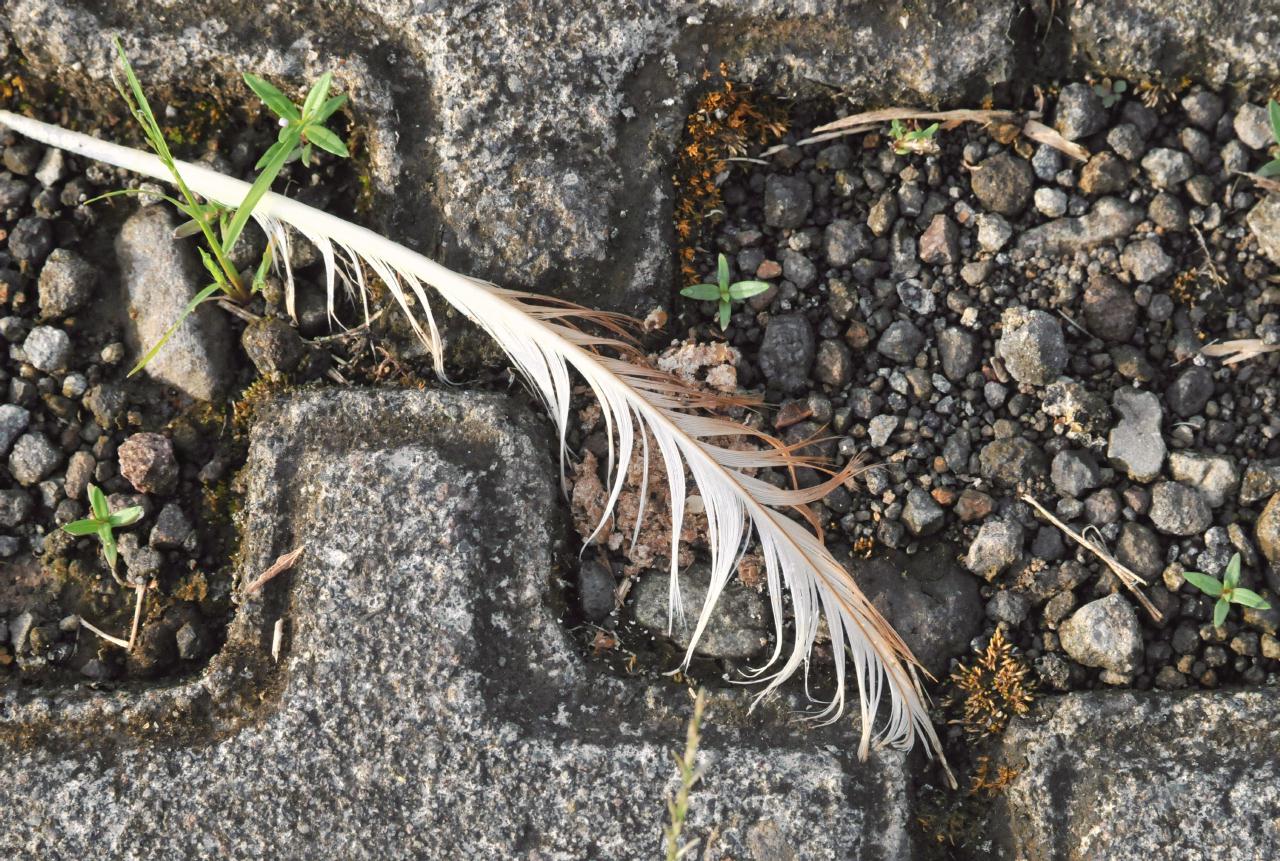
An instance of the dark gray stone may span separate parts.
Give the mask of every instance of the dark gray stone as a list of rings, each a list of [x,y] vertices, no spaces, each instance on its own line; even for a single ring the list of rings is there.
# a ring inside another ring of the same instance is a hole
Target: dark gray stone
[[[789,393],[807,388],[809,373],[815,359],[816,349],[813,329],[802,313],[773,316],[767,324],[758,359],[761,370],[770,383]]]
[[[28,810],[0,832],[0,849],[6,856],[89,857],[108,846],[122,857],[352,858],[424,857],[652,858],[673,774],[669,751],[682,745],[690,705],[683,687],[619,677],[582,657],[548,594],[560,535],[549,430],[504,398],[476,393],[330,390],[264,409],[251,435],[241,583],[303,540],[307,549],[294,568],[242,602],[223,646],[200,675],[141,691],[6,687],[0,694],[0,734],[6,746],[0,781]],[[817,730],[793,721],[797,695],[762,703],[749,718],[750,692],[730,690],[712,695],[702,748],[715,770],[694,794],[686,832],[692,839],[717,828],[718,850],[749,859],[748,836],[771,822],[778,842],[801,858],[915,858],[906,758],[877,752],[867,764],[846,754],[857,742],[849,723]],[[280,663],[270,653],[276,619],[284,620]]]
[[[1117,593],[1084,605],[1060,626],[1059,635],[1063,649],[1073,660],[1086,666],[1103,668],[1119,674],[1131,674],[1141,666],[1143,654],[1142,632],[1134,609],[1124,597]]]
[[[170,494],[176,488],[179,472],[171,441],[163,435],[150,432],[143,432],[132,435],[119,446],[118,453],[120,473],[139,493]]]
[[[1138,308],[1131,291],[1122,286],[1115,279],[1105,275],[1091,276],[1083,298],[1083,307],[1086,325],[1089,331],[1102,340],[1114,343],[1127,342],[1132,336],[1137,325]]]
[[[20,434],[28,428],[30,420],[30,414],[28,410],[14,404],[2,404],[0,408],[0,455],[7,455],[11,447]]]
[[[846,557],[841,560],[867,596],[890,623],[929,672],[939,677],[945,674],[950,659],[967,653],[970,641],[981,631],[983,606],[976,581],[955,564],[955,548],[940,541],[917,553],[909,555],[895,551],[868,559]]]
[[[192,244],[173,239],[174,220],[166,206],[143,207],[125,221],[115,246],[132,324],[132,348],[138,357],[154,346],[179,317],[184,307],[208,279],[196,259]],[[170,385],[198,400],[213,401],[223,393],[230,381],[229,350],[232,335],[225,313],[206,303],[191,313],[144,369],[155,380]]]
[[[1092,135],[1104,128],[1107,122],[1107,113],[1100,97],[1089,84],[1076,82],[1063,87],[1058,98],[1054,114],[1054,126],[1067,140],[1074,140]]]
[[[192,533],[192,526],[179,504],[171,502],[166,504],[160,511],[149,537],[149,544],[156,549],[165,550],[179,549],[185,543]]]
[[[1016,247],[1030,254],[1057,255],[1086,251],[1098,245],[1126,238],[1143,219],[1144,213],[1140,207],[1118,198],[1104,196],[1095,202],[1089,212],[1082,216],[1057,219],[1022,233]]]
[[[768,645],[771,631],[762,596],[734,580],[724,590],[694,652],[708,658],[743,659],[755,657]],[[653,570],[643,574],[632,590],[632,613],[637,623],[656,633],[668,633],[681,649],[687,649],[709,590],[711,569],[705,564],[696,564],[680,573],[679,580],[684,619],[672,619],[669,609],[670,574],[668,570]]]
[[[1116,558],[1123,564],[1145,579],[1150,580],[1159,576],[1164,568],[1164,559],[1162,546],[1159,539],[1153,531],[1140,523],[1128,522],[1122,527],[1115,549]]]
[[[1061,325],[1057,319],[1046,311],[1017,307],[1007,309],[1001,314],[1002,334],[996,346],[997,354],[1003,359],[1010,374],[1019,382],[1037,385],[1046,385],[1055,381],[1066,367],[1069,358]]]
[[[246,326],[241,336],[242,347],[260,374],[265,375],[294,373],[306,355],[306,347],[296,329],[280,318],[268,317],[253,322]]]
[[[812,188],[804,176],[771,175],[766,179],[764,206],[765,221],[768,226],[779,228],[797,228],[804,224],[812,205]]]
[[[23,486],[30,487],[52,474],[62,461],[62,454],[41,432],[24,433],[15,441],[9,456],[8,467],[13,479]]]
[[[1150,517],[1157,529],[1167,534],[1178,536],[1198,536],[1212,525],[1212,512],[1203,495],[1194,487],[1178,482],[1160,482],[1153,486]]]
[[[846,267],[868,254],[871,250],[871,243],[867,227],[845,219],[833,219],[823,231],[823,250],[828,263],[834,267]]]
[[[888,326],[877,342],[876,349],[880,354],[900,364],[908,364],[914,361],[915,357],[924,346],[925,337],[917,327],[907,321],[897,320]]]
[[[983,478],[1000,487],[1014,488],[1046,475],[1048,471],[1047,459],[1042,449],[1022,437],[1011,437],[992,441],[985,446],[979,454],[980,472]]]
[[[957,382],[962,380],[977,367],[979,357],[976,339],[971,333],[959,327],[953,326],[945,329],[939,334],[938,345],[939,356],[944,374],[950,381]]]
[[[1123,471],[1134,481],[1149,482],[1159,475],[1166,453],[1166,448],[1161,429],[1163,413],[1155,394],[1122,387],[1115,392],[1113,404],[1120,417],[1108,438],[1107,456],[1114,467]]]
[[[24,522],[34,508],[34,503],[29,492],[21,489],[2,489],[0,493],[0,527],[12,528]]]
[[[1208,367],[1192,364],[1179,374],[1166,390],[1165,397],[1171,409],[1180,417],[1189,418],[1200,413],[1213,395],[1214,388],[1213,375]]]
[[[39,306],[42,317],[49,318],[64,317],[82,308],[92,296],[97,276],[97,270],[89,261],[73,251],[61,248],[53,250],[41,270],[38,283]]]
[[[40,265],[52,249],[54,240],[53,231],[49,221],[41,217],[29,216],[19,220],[9,233],[8,240],[8,250],[13,259],[36,266]]]
[[[971,173],[971,185],[974,194],[987,210],[1007,216],[1019,215],[1026,206],[1032,195],[1034,175],[1030,165],[1024,160],[1009,153],[1001,153],[987,159],[975,166]]]
[[[911,533],[916,536],[925,536],[933,534],[941,530],[945,523],[945,512],[927,491],[915,486],[908,494],[901,519]]]
[[[581,564],[578,573],[578,602],[583,615],[589,622],[600,622],[615,610],[617,583],[612,575],[601,563],[594,561],[586,561]]]
[[[48,373],[55,373],[67,370],[71,357],[71,342],[66,332],[60,328],[49,326],[37,326],[32,329],[23,342],[22,349],[27,361],[38,370]]]
[[[824,340],[818,345],[814,370],[814,376],[819,382],[836,389],[842,389],[852,378],[852,355],[850,350],[843,342],[832,340]]]
[[[984,521],[970,547],[966,559],[966,565],[970,571],[990,581],[1015,563],[1021,557],[1023,538],[1023,528],[1015,521],[1001,518]]]
[[[1080,498],[1086,492],[1099,486],[1102,480],[1101,471],[1093,456],[1085,451],[1065,450],[1056,454],[1051,464],[1051,478],[1057,490],[1061,495],[1073,498]]]

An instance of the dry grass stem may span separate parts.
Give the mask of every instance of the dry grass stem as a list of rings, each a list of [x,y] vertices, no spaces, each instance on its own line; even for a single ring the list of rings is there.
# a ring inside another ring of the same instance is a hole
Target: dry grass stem
[[[1201,355],[1212,358],[1222,358],[1224,365],[1233,365],[1280,349],[1280,345],[1266,345],[1260,338],[1235,340],[1206,345],[1200,351]]]
[[[272,579],[293,566],[304,550],[305,544],[290,552],[281,555],[269,568],[242,590],[242,595],[246,596],[254,594],[259,591]]]
[[[1017,124],[1020,118],[1016,112],[1004,110],[984,110],[966,109],[943,111],[925,111],[908,108],[886,108],[852,115],[816,128],[813,136],[800,141],[796,145],[817,143],[841,136],[871,131],[886,122],[909,120],[943,123],[943,129],[949,129],[967,121],[987,125],[995,122]],[[1055,130],[1033,118],[1028,118],[1019,125],[1021,134],[1034,142],[1047,145],[1079,161],[1087,161],[1090,154],[1082,145],[1069,141]]]
[[[79,624],[104,640],[112,644],[127,650],[131,648],[129,641],[108,634],[90,623],[82,617],[79,620]]]
[[[1028,494],[1023,494],[1020,499],[1030,504],[1044,517],[1083,547],[1091,552],[1107,565],[1138,600],[1156,622],[1161,622],[1163,617],[1159,610],[1152,604],[1139,587],[1146,584],[1145,580],[1117,560],[1100,540],[1095,542],[1074,530],[1051,513],[1034,498]]]
[[[145,599],[146,583],[140,583],[135,586],[135,605],[129,640],[127,646],[128,651],[132,652],[138,633],[143,606]]]

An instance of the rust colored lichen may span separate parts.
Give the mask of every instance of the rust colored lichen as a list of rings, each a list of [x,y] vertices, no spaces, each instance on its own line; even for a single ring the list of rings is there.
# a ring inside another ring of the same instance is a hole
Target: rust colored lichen
[[[751,146],[769,143],[782,135],[786,128],[786,113],[780,102],[756,91],[749,86],[729,80],[727,66],[722,63],[717,74],[704,74],[714,87],[700,98],[686,122],[684,136],[673,179],[675,194],[674,223],[679,249],[682,283],[695,284],[699,278],[694,266],[697,244],[707,221],[718,217],[722,204],[720,188],[730,157],[745,155]]]

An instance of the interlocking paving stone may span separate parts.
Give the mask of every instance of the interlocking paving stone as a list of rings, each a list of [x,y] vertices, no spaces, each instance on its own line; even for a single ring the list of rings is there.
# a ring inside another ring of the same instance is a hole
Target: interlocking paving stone
[[[226,646],[201,677],[141,694],[52,691],[5,695],[0,762],[0,856],[16,858],[658,858],[665,794],[675,786],[671,751],[682,744],[690,699],[677,684],[617,678],[580,657],[557,619],[553,582],[563,548],[549,432],[505,398],[471,393],[329,391],[299,396],[266,411],[253,430],[247,481],[245,572],[258,571],[299,542],[308,548],[298,565],[241,606]],[[851,722],[821,732],[795,725],[789,701],[746,714],[747,692],[729,691],[713,698],[704,741],[706,777],[694,795],[688,835],[713,840],[718,858],[906,859],[914,857],[908,769],[897,754],[857,763]],[[281,615],[288,633],[279,665],[270,662],[271,629]]]

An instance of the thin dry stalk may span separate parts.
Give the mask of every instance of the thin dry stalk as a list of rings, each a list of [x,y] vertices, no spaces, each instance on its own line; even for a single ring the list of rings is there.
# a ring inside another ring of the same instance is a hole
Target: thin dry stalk
[[[1201,355],[1212,358],[1222,358],[1224,365],[1233,365],[1280,349],[1280,345],[1267,345],[1260,339],[1241,339],[1206,345],[1200,351]]]
[[[993,122],[1016,124],[1020,118],[1014,111],[965,109],[944,111],[925,111],[908,108],[886,108],[855,114],[816,128],[812,137],[799,141],[796,145],[816,143],[843,135],[854,134],[872,130],[880,124],[897,120],[935,121],[942,123],[945,130],[966,122],[972,122],[987,125]],[[1087,161],[1090,154],[1082,145],[1069,141],[1054,129],[1031,117],[1021,123],[1020,130],[1023,135],[1034,142],[1047,145],[1079,161]]]
[[[145,599],[146,583],[140,583],[135,586],[135,607],[129,640],[127,646],[128,651],[132,652],[138,633],[143,606]]]
[[[127,650],[131,649],[130,642],[106,633],[81,617],[79,620],[79,624],[104,640],[112,644]]]
[[[250,584],[242,590],[242,595],[247,596],[255,593],[262,589],[265,584],[278,575],[292,567],[305,549],[305,544],[290,552],[281,555],[272,565]]]
[[[1162,622],[1163,616],[1138,587],[1147,584],[1144,579],[1118,561],[1100,541],[1093,541],[1074,530],[1051,513],[1034,498],[1028,494],[1024,494],[1020,498],[1031,505],[1044,517],[1083,547],[1091,552],[1109,567],[1121,582],[1128,588],[1157,623]]]

